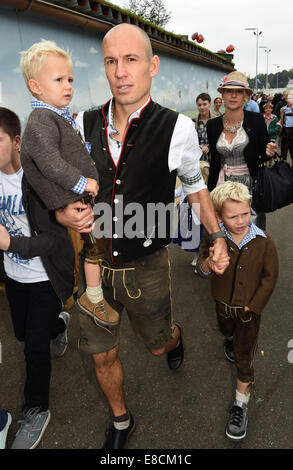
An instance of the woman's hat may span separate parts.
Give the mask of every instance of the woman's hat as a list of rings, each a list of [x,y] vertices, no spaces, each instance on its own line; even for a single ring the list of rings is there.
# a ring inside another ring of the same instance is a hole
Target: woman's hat
[[[248,81],[246,77],[243,73],[236,71],[232,72],[226,76],[224,76],[218,89],[220,93],[225,89],[243,89],[252,94],[253,90],[249,87]]]

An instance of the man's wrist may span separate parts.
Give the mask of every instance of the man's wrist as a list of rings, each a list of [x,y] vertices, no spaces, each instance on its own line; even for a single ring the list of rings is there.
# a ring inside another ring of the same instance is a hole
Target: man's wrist
[[[226,234],[222,231],[216,231],[218,232],[214,232],[210,234],[209,235],[209,240],[211,244],[214,244],[220,242],[220,244],[222,239],[226,240]]]

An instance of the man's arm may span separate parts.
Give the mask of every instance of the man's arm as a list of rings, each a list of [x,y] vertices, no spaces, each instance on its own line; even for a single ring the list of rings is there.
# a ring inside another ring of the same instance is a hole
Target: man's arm
[[[187,196],[190,205],[197,215],[209,234],[221,231],[217,220],[215,211],[207,189],[203,189],[196,193],[191,194]],[[214,273],[218,274],[222,274],[229,265],[230,259],[228,254],[226,242],[224,238],[218,238],[214,241],[213,250],[214,254],[212,260],[215,265]]]

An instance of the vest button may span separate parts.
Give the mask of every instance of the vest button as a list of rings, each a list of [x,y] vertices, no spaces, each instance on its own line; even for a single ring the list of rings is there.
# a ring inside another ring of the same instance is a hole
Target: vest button
[[[118,252],[116,251],[114,251],[113,254],[114,256],[118,256]]]
[[[120,185],[121,184],[121,180],[119,179],[117,179],[116,182],[117,185]]]
[[[114,200],[114,204],[115,204],[119,203],[119,199],[115,198]]]
[[[114,216],[113,218],[113,222],[114,220],[115,222],[118,221],[118,217],[116,216]]]
[[[113,234],[113,238],[116,239],[118,238],[118,234]]]

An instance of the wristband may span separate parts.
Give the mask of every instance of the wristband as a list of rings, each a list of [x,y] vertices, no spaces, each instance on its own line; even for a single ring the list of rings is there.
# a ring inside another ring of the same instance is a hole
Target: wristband
[[[209,234],[209,240],[212,245],[214,241],[218,238],[222,238],[226,239],[227,238],[225,233],[222,231],[217,231],[219,232],[215,232],[211,234]]]

